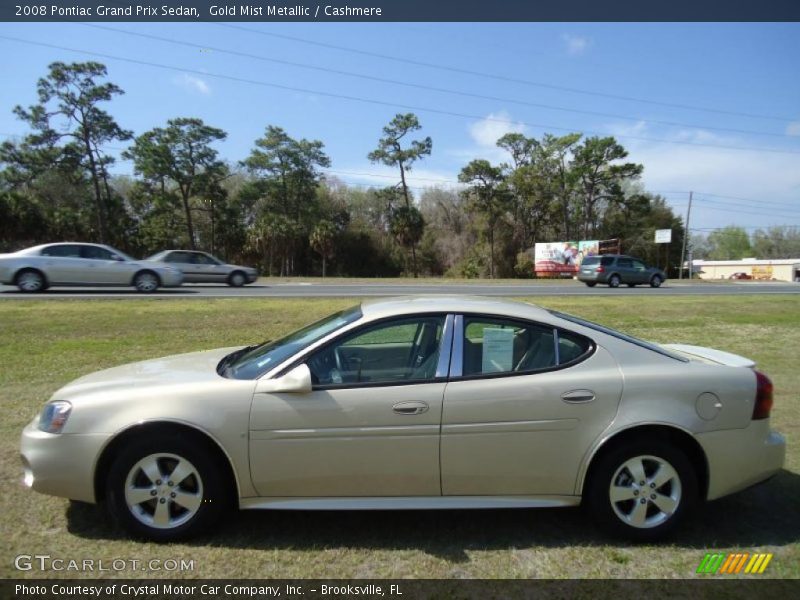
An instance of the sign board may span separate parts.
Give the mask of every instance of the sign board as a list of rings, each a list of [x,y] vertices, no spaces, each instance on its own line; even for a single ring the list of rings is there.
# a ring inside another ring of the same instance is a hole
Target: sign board
[[[670,243],[672,236],[672,230],[670,229],[655,230],[655,243]]]

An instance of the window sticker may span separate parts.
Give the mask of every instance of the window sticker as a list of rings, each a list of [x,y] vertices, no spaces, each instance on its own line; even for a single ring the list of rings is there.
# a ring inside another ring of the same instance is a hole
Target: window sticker
[[[487,373],[508,372],[512,370],[513,352],[514,330],[509,328],[484,328],[483,333],[482,372]]]

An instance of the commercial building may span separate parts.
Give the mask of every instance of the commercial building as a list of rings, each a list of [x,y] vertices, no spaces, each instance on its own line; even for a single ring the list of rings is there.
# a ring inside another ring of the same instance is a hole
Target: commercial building
[[[692,260],[692,270],[702,279],[715,280],[737,278],[759,280],[793,281],[800,282],[800,258],[768,260],[748,259],[739,260]],[[738,275],[744,273],[744,278]]]

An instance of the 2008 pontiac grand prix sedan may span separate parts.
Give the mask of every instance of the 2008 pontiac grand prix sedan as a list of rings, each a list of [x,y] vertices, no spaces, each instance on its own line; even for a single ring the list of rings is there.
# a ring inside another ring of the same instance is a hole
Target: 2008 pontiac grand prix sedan
[[[586,506],[601,527],[636,540],[652,540],[672,530],[700,500],[718,498],[766,479],[783,467],[785,440],[769,428],[773,384],[747,358],[696,346],[650,344],[579,318],[527,304],[478,298],[399,298],[371,302],[335,314],[280,339],[253,346],[190,353],[120,366],[83,377],[58,390],[22,434],[21,451],[27,485],[40,492],[88,502],[105,502],[115,518],[134,535],[166,542],[205,530],[228,508],[257,509],[406,509]]]

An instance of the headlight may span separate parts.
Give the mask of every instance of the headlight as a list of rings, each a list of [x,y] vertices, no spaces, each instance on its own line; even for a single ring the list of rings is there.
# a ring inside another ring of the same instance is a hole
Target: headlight
[[[71,411],[72,407],[70,403],[66,401],[54,401],[46,404],[41,413],[39,419],[38,428],[43,431],[49,433],[60,433],[65,425]]]

